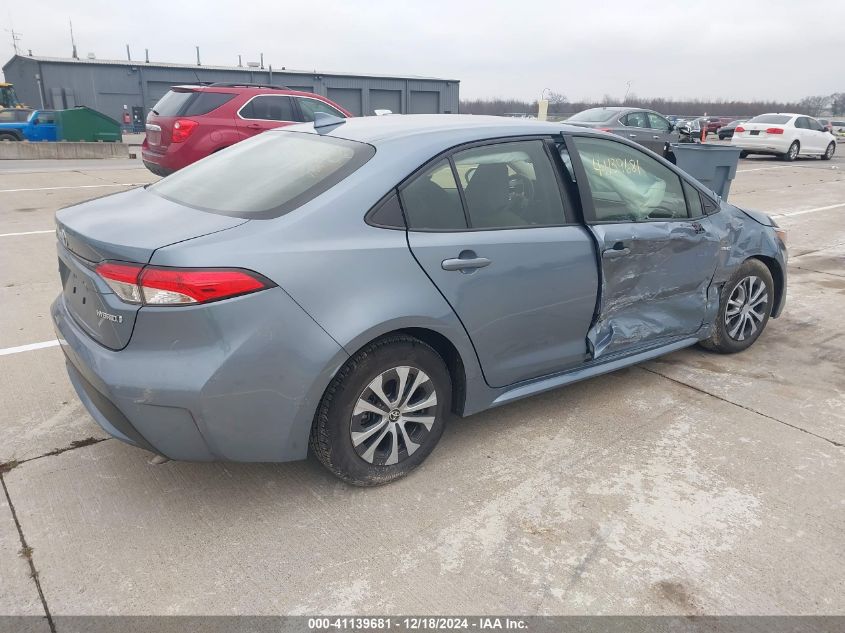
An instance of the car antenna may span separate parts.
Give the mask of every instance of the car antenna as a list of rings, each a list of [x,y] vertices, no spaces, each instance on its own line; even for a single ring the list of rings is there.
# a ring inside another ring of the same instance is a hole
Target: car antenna
[[[333,128],[338,125],[345,123],[347,119],[323,112],[316,112],[314,116],[314,128],[318,131],[323,130],[330,131],[329,128]]]

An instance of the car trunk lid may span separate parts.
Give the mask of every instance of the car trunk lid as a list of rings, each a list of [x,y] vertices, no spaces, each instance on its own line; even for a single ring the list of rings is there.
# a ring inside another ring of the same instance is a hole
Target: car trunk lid
[[[210,213],[176,204],[139,188],[61,210],[56,215],[59,267],[65,304],[72,317],[94,340],[111,349],[120,350],[129,343],[139,305],[123,302],[96,272],[96,265],[107,260],[146,264],[158,248],[228,229],[243,224],[250,220]]]

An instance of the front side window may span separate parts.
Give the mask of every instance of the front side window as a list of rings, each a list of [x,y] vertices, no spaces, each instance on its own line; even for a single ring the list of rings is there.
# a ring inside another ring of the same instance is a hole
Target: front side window
[[[669,121],[658,115],[654,113],[647,113],[648,120],[649,122],[649,126],[653,129],[666,132],[670,131],[671,127],[672,127]]]
[[[595,220],[602,222],[649,221],[689,217],[679,176],[656,160],[635,148],[611,140],[583,137],[574,137],[575,145],[586,173],[594,208]]]
[[[467,225],[459,193],[450,162],[445,158],[423,172],[401,190],[400,195],[403,208],[411,229],[424,230],[465,230]]]
[[[545,151],[543,141],[533,140],[495,144],[457,152],[453,158],[464,194],[471,228],[498,228],[555,225],[566,223],[559,187],[550,161]]]
[[[240,109],[239,113],[242,118],[247,119],[253,119],[277,121],[294,121],[292,100],[289,96],[269,95],[262,95],[252,99]]]
[[[696,188],[685,181],[683,181],[683,188],[686,198],[690,217],[695,218],[701,217],[705,214],[700,195]]]
[[[367,144],[331,137],[292,132],[270,131],[236,144],[222,154],[216,154],[186,167],[148,187],[148,191],[172,201],[194,208],[229,216],[260,219],[281,216],[301,206],[337,184],[358,169],[375,154],[375,149]]]
[[[307,122],[314,122],[316,112],[321,112],[342,118],[346,118],[345,114],[337,109],[319,100],[310,98],[299,97],[297,100],[302,115],[301,120]]]
[[[816,131],[821,132],[825,131],[824,127],[816,120],[808,117],[809,128]]]

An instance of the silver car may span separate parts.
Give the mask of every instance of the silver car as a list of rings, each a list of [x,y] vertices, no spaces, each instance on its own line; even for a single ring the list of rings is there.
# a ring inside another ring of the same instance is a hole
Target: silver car
[[[620,135],[642,145],[664,157],[669,144],[679,142],[680,136],[676,126],[669,121],[666,117],[654,111],[628,107],[603,107],[591,108],[578,113],[566,120],[567,124],[596,129]]]
[[[150,186],[86,202],[57,212],[58,258],[63,290],[51,310],[73,384],[92,417],[112,436],[171,459],[194,460],[283,461],[306,458],[309,448],[332,473],[353,484],[372,485],[394,480],[421,463],[437,445],[449,415],[465,416],[695,344],[726,354],[748,348],[783,309],[786,285],[785,235],[768,216],[730,206],[673,165],[624,138],[579,127],[493,117],[430,115],[337,119],[324,114],[316,122],[270,131],[202,160]]]

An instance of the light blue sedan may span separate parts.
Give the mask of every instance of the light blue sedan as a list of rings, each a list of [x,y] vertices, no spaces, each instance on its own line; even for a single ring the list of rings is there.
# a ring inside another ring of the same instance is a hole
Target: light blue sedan
[[[623,138],[585,128],[525,120],[453,115],[384,116],[343,120],[324,115],[315,122],[268,132],[207,158],[152,185],[67,208],[57,214],[58,255],[63,291],[51,308],[72,383],[94,419],[112,436],[171,459],[189,460],[285,461],[306,458],[309,447],[330,471],[351,484],[382,484],[408,473],[432,452],[450,415],[465,416],[698,343],[719,353],[738,352],[750,346],[783,309],[786,290],[785,234],[768,216],[731,206],[659,156]]]

